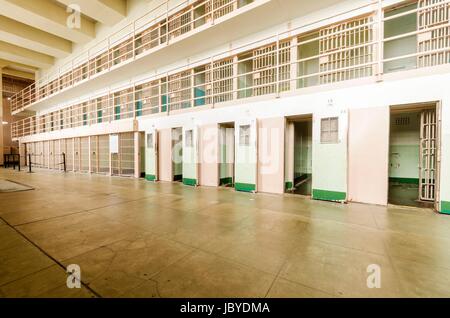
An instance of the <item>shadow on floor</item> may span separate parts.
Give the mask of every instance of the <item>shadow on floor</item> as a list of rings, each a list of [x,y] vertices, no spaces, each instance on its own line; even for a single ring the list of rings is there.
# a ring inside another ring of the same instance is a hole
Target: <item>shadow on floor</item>
[[[433,208],[433,203],[421,201],[418,199],[419,195],[419,184],[407,184],[395,182],[389,182],[389,195],[388,200],[390,204],[397,205],[416,207],[423,208]]]

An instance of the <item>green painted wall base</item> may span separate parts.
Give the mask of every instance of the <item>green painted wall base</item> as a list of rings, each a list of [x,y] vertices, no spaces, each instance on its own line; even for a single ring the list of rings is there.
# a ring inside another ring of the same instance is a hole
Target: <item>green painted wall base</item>
[[[417,178],[404,178],[390,177],[389,180],[389,182],[394,182],[404,184],[419,184],[419,179]]]
[[[346,193],[344,192],[340,192],[323,190],[313,189],[313,193],[312,195],[313,199],[317,200],[332,201],[345,201],[346,199]]]
[[[440,213],[445,214],[446,214],[450,215],[450,202],[446,201],[442,201],[441,204],[441,209]]]
[[[147,181],[154,181],[156,180],[156,176],[155,175],[151,175],[147,174],[146,173],[145,178]]]
[[[255,184],[237,183],[235,185],[235,190],[237,191],[248,192],[252,192],[256,191],[256,186]]]
[[[196,186],[197,184],[197,180],[195,179],[183,178],[183,184],[185,185],[192,186]]]
[[[220,181],[220,185],[228,185],[233,183],[233,178],[231,177],[227,177],[225,178],[221,178]]]
[[[290,182],[285,182],[285,190],[291,190],[293,187],[293,182],[288,181]]]

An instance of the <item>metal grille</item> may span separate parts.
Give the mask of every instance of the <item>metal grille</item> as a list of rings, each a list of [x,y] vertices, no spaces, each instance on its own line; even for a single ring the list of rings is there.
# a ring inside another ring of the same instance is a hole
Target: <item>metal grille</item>
[[[98,136],[98,172],[101,173],[109,173],[110,170],[109,163],[110,156],[109,151],[109,135],[100,135],[102,136]]]
[[[136,41],[135,45],[136,49],[136,54],[138,55],[152,48],[157,47],[160,43],[160,26],[159,24],[155,26],[136,35]]]
[[[80,139],[80,171],[83,172],[89,172],[89,138],[87,137],[83,137],[81,138]]]
[[[235,4],[235,0],[211,0],[206,3],[206,12],[208,13],[212,12],[213,8],[215,10],[214,15],[214,19],[220,18],[221,17],[227,14],[232,12],[234,9]]]
[[[74,138],[74,171],[79,171],[80,169],[80,138]]]
[[[128,118],[132,118],[134,116],[133,93],[133,88],[129,88],[121,91],[114,94],[114,119],[116,120]]]
[[[265,47],[259,48],[253,51],[253,69],[256,73],[253,73],[253,77],[254,95],[256,96],[274,93],[275,92],[276,72],[275,66],[277,62],[276,61],[276,44],[272,44]]]
[[[173,110],[187,108],[191,106],[191,98],[192,94],[191,83],[191,70],[182,72],[169,76],[169,82],[168,89],[169,87],[170,109]]]
[[[73,139],[70,138],[65,140],[65,144],[66,160],[66,167],[67,171],[72,171],[74,167],[73,162],[73,154],[74,156],[73,149]]]
[[[279,81],[281,81],[279,85],[279,92],[289,91],[291,86],[290,84],[291,70],[291,41],[284,41],[279,43],[279,62],[278,60]]]
[[[42,160],[42,166],[46,168],[48,167],[49,163],[48,161],[49,155],[48,151],[49,147],[49,143],[48,141],[44,141],[42,147],[43,145],[42,151],[43,155]]]
[[[133,39],[131,38],[119,44],[112,48],[111,56],[110,61],[111,59],[111,66],[119,64],[133,57]]]
[[[233,100],[233,58],[229,58],[220,61],[214,62],[212,65],[213,68],[211,72],[211,64],[206,65],[206,83],[208,83],[206,86],[206,95],[211,97],[214,93],[214,98],[208,97],[207,102],[208,104],[217,103]]]
[[[134,163],[135,165],[134,158],[134,133],[132,132],[130,133],[123,133],[119,135],[119,141],[120,149],[119,147],[120,163],[120,174],[125,175],[134,176]]]
[[[170,38],[174,38],[179,36],[190,31],[192,28],[192,23],[191,25],[192,17],[192,11],[188,10],[191,8],[187,8],[186,11],[188,12],[181,12],[174,15],[169,18],[168,26],[169,36]]]
[[[91,162],[90,168],[90,172],[93,173],[98,173],[98,149],[97,136],[91,136],[90,139],[90,164]]]
[[[109,59],[109,54],[110,53],[106,52],[99,55],[90,61],[89,65],[90,73],[91,76],[106,70],[108,69]]]
[[[77,67],[73,70],[73,82],[76,83],[87,78],[88,76],[88,64],[87,62]]]
[[[52,141],[49,141],[49,169],[55,169],[56,156],[55,145],[56,142],[54,140],[50,140]]]
[[[434,110],[425,110],[421,112],[420,150],[419,173],[419,183],[420,199],[426,201],[434,201],[436,193],[436,178],[437,171],[436,167],[437,159],[437,120],[436,111]]]
[[[136,100],[139,100],[142,104],[142,115],[146,115],[160,112],[159,111],[160,100],[159,91],[159,81],[153,81],[149,83],[146,83],[136,87]]]
[[[368,76],[372,75],[372,66],[367,66],[355,67],[355,66],[373,62],[373,46],[372,48],[373,33],[372,26],[368,24],[372,23],[372,17],[365,17],[334,25],[320,30],[320,39],[319,44],[320,56],[319,60],[320,68],[320,72],[326,73],[320,75],[320,83],[324,84]]]
[[[450,62],[450,52],[446,51],[444,52],[426,53],[435,50],[445,49],[450,47],[450,27],[447,26],[439,27],[439,25],[444,25],[450,23],[450,3],[445,0],[420,0],[418,4],[418,31],[430,30],[419,34],[418,35],[418,53],[424,53],[418,56],[418,67],[424,67],[433,66],[448,63]],[[431,4],[436,6],[430,8]],[[442,3],[441,5],[437,5],[436,4]]]

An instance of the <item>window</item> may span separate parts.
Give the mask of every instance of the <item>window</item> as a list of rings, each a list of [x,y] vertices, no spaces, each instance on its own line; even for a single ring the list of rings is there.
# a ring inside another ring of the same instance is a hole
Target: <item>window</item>
[[[193,130],[187,130],[185,134],[186,139],[185,144],[186,147],[193,147]]]
[[[250,125],[242,125],[244,126],[240,126],[239,139],[239,145],[242,146],[249,146],[250,144]]]
[[[338,143],[338,117],[334,117],[330,118],[323,118],[321,121],[321,143]]]
[[[153,137],[153,133],[149,133],[148,135],[147,133],[147,148],[149,149],[153,149],[153,143],[154,145]]]

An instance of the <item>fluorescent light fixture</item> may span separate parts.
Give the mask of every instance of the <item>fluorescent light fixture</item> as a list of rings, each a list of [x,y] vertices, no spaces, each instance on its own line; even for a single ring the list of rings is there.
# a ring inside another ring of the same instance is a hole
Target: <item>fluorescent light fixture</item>
[[[7,125],[8,123],[9,122],[3,121],[2,120],[2,125]]]

